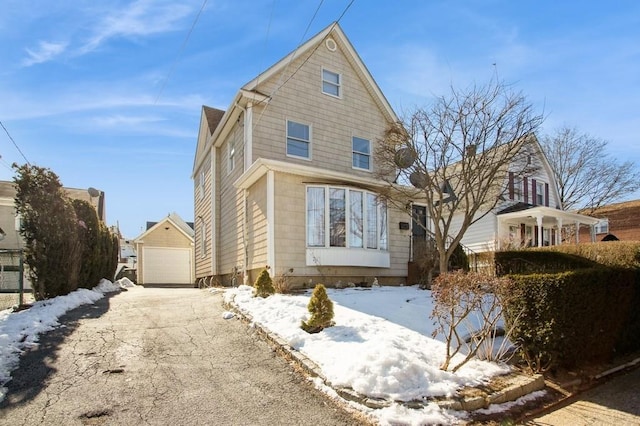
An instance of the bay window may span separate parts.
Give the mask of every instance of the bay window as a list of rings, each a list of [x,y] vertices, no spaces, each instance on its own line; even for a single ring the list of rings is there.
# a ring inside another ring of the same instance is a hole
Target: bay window
[[[356,249],[381,250],[386,251],[388,247],[387,224],[387,211],[386,204],[378,199],[376,194],[358,189],[354,189],[347,187],[324,186],[307,186],[307,247],[341,248]]]

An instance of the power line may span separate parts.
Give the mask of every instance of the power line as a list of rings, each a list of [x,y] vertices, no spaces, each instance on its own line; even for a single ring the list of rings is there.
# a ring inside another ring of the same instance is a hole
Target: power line
[[[179,50],[177,55],[172,64],[168,73],[162,84],[159,92],[154,102],[154,106],[158,101],[169,79],[173,72],[176,65],[182,54],[193,31],[206,5],[208,0],[203,0],[202,5],[195,18]]]
[[[28,165],[31,166],[30,162],[28,160],[13,138],[10,134],[9,132],[4,125],[0,119],[0,124],[11,141],[18,151],[22,156]]]
[[[302,40],[294,51],[284,71],[281,73],[280,78],[275,88],[269,96],[271,98],[305,65],[322,43],[318,43],[313,50],[288,78],[280,84],[280,81],[286,73],[286,71],[296,55],[297,50],[302,46],[303,42]],[[333,24],[331,29],[327,32],[327,36],[344,16],[355,1],[356,0],[351,0],[342,12],[338,18]],[[321,0],[319,5],[309,23],[302,38],[303,41],[304,39],[324,0]],[[254,126],[255,128],[270,104],[268,102],[263,109]]]

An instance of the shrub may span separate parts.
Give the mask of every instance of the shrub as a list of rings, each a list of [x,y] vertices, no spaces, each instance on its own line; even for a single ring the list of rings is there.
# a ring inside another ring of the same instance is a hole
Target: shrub
[[[290,280],[291,275],[295,269],[290,268],[281,274],[277,275],[273,278],[273,284],[276,292],[282,294],[286,294],[290,293],[292,288],[292,284]]]
[[[275,293],[275,289],[271,278],[267,269],[263,269],[259,276],[254,284],[254,297],[261,297],[265,298]]]
[[[534,372],[541,372],[555,367],[572,368],[595,362],[609,361],[614,355],[617,342],[619,342],[632,310],[631,302],[636,291],[636,274],[633,270],[599,267],[552,274],[511,275],[514,296],[505,307],[506,320],[509,325],[517,314],[518,321],[514,328],[513,339],[520,347],[523,358]]]
[[[333,319],[334,315],[333,308],[333,303],[329,298],[323,284],[316,284],[308,305],[308,311],[310,312],[311,316],[308,321],[302,321],[301,328],[308,333],[317,333],[328,327],[334,326]]]
[[[602,265],[613,267],[640,269],[640,242],[624,241],[611,241],[605,242],[565,245],[555,246],[553,248],[537,249],[539,250],[561,252],[585,258]]]
[[[509,279],[495,277],[475,272],[467,273],[460,270],[439,275],[434,281],[432,288],[432,295],[434,306],[431,317],[435,322],[434,338],[439,332],[444,336],[446,348],[445,359],[440,368],[446,371],[450,369],[454,373],[482,350],[486,358],[493,358],[494,348],[486,345],[493,345],[497,332],[498,324],[502,316],[502,310],[507,298],[512,297],[511,287]],[[451,366],[451,360],[462,350],[466,350],[466,355],[455,365]],[[496,358],[500,358],[504,353],[506,348],[502,347],[497,350]]]
[[[39,300],[67,294],[77,289],[81,265],[82,242],[79,237],[80,225],[70,200],[65,194],[57,175],[48,169],[29,165],[18,166],[14,164],[16,175],[14,179],[16,186],[16,211],[22,218],[20,233],[25,242],[25,262],[28,266],[29,275],[33,286],[34,297]]]

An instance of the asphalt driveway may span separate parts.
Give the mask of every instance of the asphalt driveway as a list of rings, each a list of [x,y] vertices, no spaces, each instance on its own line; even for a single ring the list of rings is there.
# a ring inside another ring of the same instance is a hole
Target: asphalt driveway
[[[61,327],[42,336],[40,345],[22,356],[20,366],[13,374],[7,397],[0,405],[0,423],[15,425],[99,425],[310,425],[349,425],[366,424],[358,416],[350,413],[318,391],[248,327],[236,319],[224,320],[221,295],[190,288],[136,288],[125,292],[108,295],[95,304],[79,307],[61,318]]]

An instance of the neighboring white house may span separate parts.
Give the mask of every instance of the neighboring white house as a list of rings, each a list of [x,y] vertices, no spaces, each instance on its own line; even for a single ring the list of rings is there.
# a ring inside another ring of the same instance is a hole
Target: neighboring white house
[[[194,231],[177,213],[172,213],[160,221],[147,223],[147,230],[135,239],[137,258],[137,276],[138,284],[194,284],[194,278],[193,258],[194,254]]]
[[[250,284],[267,265],[272,276],[286,276],[292,285],[355,283],[406,284],[412,257],[412,240],[428,238],[424,229],[414,225],[409,212],[385,205],[378,197],[387,184],[375,176],[380,167],[373,156],[387,129],[400,121],[340,26],[335,22],[242,87],[225,110],[203,106],[193,167],[195,227],[195,281],[228,285],[235,278]],[[513,185],[500,209],[490,212],[466,233],[463,243],[479,251],[494,250],[505,237],[542,243],[558,241],[554,230],[573,222],[591,223],[588,217],[562,212],[556,187],[546,160],[540,152],[544,167],[521,183],[504,182],[504,188]],[[413,203],[413,212],[419,220],[428,221],[418,203]]]

